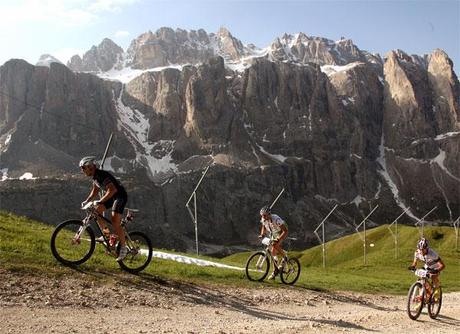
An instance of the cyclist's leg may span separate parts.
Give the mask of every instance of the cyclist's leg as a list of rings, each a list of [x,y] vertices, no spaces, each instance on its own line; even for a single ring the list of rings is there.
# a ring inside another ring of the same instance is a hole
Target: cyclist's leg
[[[431,286],[428,281],[427,279],[425,286],[426,294],[427,301],[428,300],[429,300],[430,297],[432,292]],[[432,279],[432,283],[433,285],[433,281]]]
[[[114,200],[112,208],[112,222],[115,232],[118,236],[120,241],[121,246],[125,246],[126,244],[125,238],[125,234],[122,227],[121,226],[121,222],[122,216],[127,200],[126,198],[118,198]]]
[[[108,230],[108,228],[105,222],[102,218],[98,217],[97,220],[97,222],[101,229],[104,231],[104,230]],[[100,215],[104,215],[103,214],[107,209],[104,204],[98,204],[96,208],[96,210]]]
[[[440,286],[439,275],[433,275],[431,276],[432,280],[433,288],[434,289]]]
[[[279,241],[273,244],[272,251],[273,256],[280,254],[282,258],[283,257],[287,255],[286,254],[284,250],[282,248],[282,243],[284,240],[286,236],[285,236],[281,238],[280,237]]]

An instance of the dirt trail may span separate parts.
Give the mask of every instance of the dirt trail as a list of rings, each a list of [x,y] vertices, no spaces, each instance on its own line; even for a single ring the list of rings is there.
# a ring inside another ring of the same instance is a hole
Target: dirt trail
[[[278,288],[263,283],[256,289],[214,286],[208,287],[165,281],[149,276],[120,280],[105,273],[109,282],[101,283],[99,273],[92,277],[85,274],[63,279],[52,279],[0,271],[0,333],[259,333],[333,333],[342,332],[365,333],[369,332],[386,333],[457,333],[460,328],[460,293],[446,293],[440,319],[432,321],[424,311],[418,321],[409,320],[405,312],[405,296],[368,295],[353,293],[326,293],[297,288]]]

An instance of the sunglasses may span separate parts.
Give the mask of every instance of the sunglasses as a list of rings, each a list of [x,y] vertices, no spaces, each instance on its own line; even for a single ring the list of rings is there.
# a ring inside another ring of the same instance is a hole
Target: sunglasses
[[[84,170],[89,169],[90,166],[87,166],[85,165],[80,167],[82,168],[80,169]]]

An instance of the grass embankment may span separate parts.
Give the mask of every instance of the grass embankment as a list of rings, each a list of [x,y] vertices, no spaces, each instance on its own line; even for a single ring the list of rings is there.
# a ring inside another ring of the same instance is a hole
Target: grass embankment
[[[3,212],[0,212],[0,269],[5,269],[11,271],[48,276],[82,275],[90,274],[92,278],[112,281],[121,275],[125,278],[139,279],[151,277],[160,280],[173,280],[194,283],[204,283],[244,285],[252,285],[256,284],[244,279],[244,273],[239,271],[207,267],[202,267],[180,263],[168,260],[153,258],[149,266],[137,277],[133,275],[123,273],[113,256],[106,255],[102,246],[96,244],[96,250],[90,259],[82,265],[72,268],[62,265],[53,257],[50,246],[50,239],[55,227],[26,218]],[[197,257],[192,254],[192,257],[218,262],[222,262],[221,260],[204,256]]]
[[[298,257],[302,265],[302,272],[298,284],[313,289],[326,289],[360,291],[365,292],[406,293],[409,286],[417,277],[406,269],[411,263],[419,235],[418,228],[406,226],[398,226],[399,234],[399,253],[396,259],[394,240],[386,225],[384,225],[367,231],[366,239],[367,249],[367,260],[365,266],[363,259],[363,243],[358,234],[354,234],[335,240],[326,243],[326,269],[323,269],[322,246],[317,246],[302,252],[290,252],[292,256]],[[452,227],[425,227],[425,235],[429,240],[431,245],[440,255],[447,267],[441,275],[441,281],[445,291],[460,291],[460,252],[455,249],[455,233]],[[226,258],[227,262],[238,264],[244,262],[249,254],[236,254]]]
[[[348,290],[372,293],[376,292],[389,293],[405,293],[416,277],[406,269],[411,262],[418,235],[417,228],[400,226],[399,255],[395,260],[394,251],[394,241],[386,226],[381,226],[367,231],[367,245],[374,244],[374,247],[368,247],[367,264],[363,264],[363,244],[359,236],[355,234],[326,243],[327,261],[327,269],[322,269],[322,247],[318,246],[301,252],[290,252],[291,256],[299,257],[302,265],[302,272],[296,286],[320,290]],[[123,275],[113,257],[107,256],[99,245],[93,256],[85,263],[77,267],[79,271],[62,265],[54,259],[50,249],[50,238],[54,227],[22,217],[0,212],[0,267],[12,271],[28,272],[42,275],[61,276],[79,274],[90,274],[97,279],[118,279],[119,275]],[[261,284],[249,282],[242,271],[189,265],[167,260],[154,258],[151,263],[137,279],[142,279],[149,276],[159,279],[199,283],[225,284],[257,287]],[[438,251],[446,264],[446,269],[442,274],[442,281],[445,291],[460,291],[460,252],[455,250],[455,235],[452,227],[426,227],[425,234],[430,240],[432,247]],[[239,253],[223,259],[204,257],[198,258],[243,267],[250,253]]]

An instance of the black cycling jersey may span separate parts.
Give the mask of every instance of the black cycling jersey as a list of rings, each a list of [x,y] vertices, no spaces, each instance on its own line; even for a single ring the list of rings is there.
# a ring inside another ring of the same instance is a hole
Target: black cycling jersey
[[[114,195],[117,197],[122,196],[126,194],[126,190],[125,189],[121,184],[113,175],[106,171],[98,169],[96,169],[93,178],[93,183],[99,188],[107,192],[107,188],[108,184],[112,183],[115,187],[117,189],[117,193]]]

